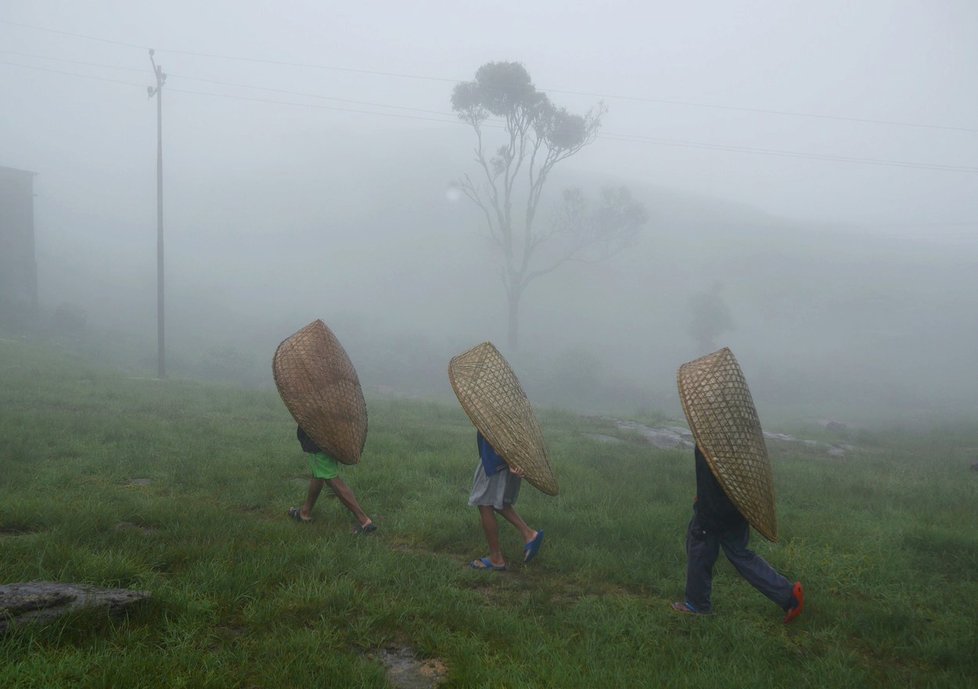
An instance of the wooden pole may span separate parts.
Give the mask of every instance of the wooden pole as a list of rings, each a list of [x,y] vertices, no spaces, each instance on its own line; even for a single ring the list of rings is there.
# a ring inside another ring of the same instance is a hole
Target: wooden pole
[[[166,377],[165,366],[165,320],[164,297],[164,245],[163,222],[163,191],[162,172],[163,168],[162,125],[162,89],[166,76],[161,67],[156,65],[154,57],[155,50],[150,49],[149,53],[156,80],[156,88],[149,87],[149,95],[157,97],[157,131],[158,135],[157,150],[157,312],[158,378],[162,379]]]

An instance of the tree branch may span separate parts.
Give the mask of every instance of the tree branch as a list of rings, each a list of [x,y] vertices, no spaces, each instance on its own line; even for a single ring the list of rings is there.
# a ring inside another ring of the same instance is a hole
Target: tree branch
[[[587,260],[587,253],[599,248],[595,260],[603,260],[622,250],[638,226],[645,222],[644,211],[638,212],[626,194],[605,195],[603,205],[596,213],[589,213],[582,194],[565,195],[563,216],[542,233],[536,227],[544,190],[554,167],[593,143],[606,109],[602,102],[583,116],[573,115],[553,105],[544,93],[537,91],[524,67],[517,62],[490,62],[479,68],[474,81],[457,84],[452,95],[452,108],[476,133],[475,161],[482,171],[485,183],[478,185],[467,175],[460,184],[462,191],[481,211],[491,238],[505,255],[502,276],[510,306],[511,344],[515,344],[517,307],[524,289],[531,282],[571,260]],[[504,138],[493,155],[488,155],[481,127],[489,117],[502,119]],[[526,181],[522,228],[514,227],[513,205],[522,201],[521,179]],[[541,247],[553,243],[557,257],[536,270],[533,265],[541,263]],[[567,243],[556,241],[565,236]]]

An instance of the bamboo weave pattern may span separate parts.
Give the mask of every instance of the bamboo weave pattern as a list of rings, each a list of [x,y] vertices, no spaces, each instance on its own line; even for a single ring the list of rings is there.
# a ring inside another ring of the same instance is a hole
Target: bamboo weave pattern
[[[729,498],[748,521],[761,535],[775,543],[778,537],[772,470],[757,412],[745,379],[737,361],[729,348],[723,349],[682,365],[677,375],[680,396],[685,414],[697,445],[703,453],[713,473]]]
[[[527,398],[513,370],[495,347],[490,342],[485,342],[451,359],[449,366],[450,381],[462,407],[472,422],[509,466],[523,470],[527,481],[545,494],[558,495],[558,484],[549,461],[541,430]]]
[[[316,320],[283,341],[277,348],[273,358],[273,374],[280,396],[295,420],[323,451],[344,464],[358,464],[367,434],[367,410],[357,373],[346,352],[335,336],[322,320]]]

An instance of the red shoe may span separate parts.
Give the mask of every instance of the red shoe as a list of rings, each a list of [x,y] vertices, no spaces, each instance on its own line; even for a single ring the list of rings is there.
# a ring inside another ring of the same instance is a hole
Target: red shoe
[[[804,593],[801,582],[795,582],[792,591],[792,599],[783,621],[786,625],[800,616],[804,608]]]

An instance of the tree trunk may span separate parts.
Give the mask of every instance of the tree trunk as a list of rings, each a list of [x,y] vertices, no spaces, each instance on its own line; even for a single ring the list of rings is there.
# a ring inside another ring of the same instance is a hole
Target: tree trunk
[[[519,310],[522,293],[522,289],[510,289],[508,292],[508,346],[510,352],[516,352],[519,347]]]

